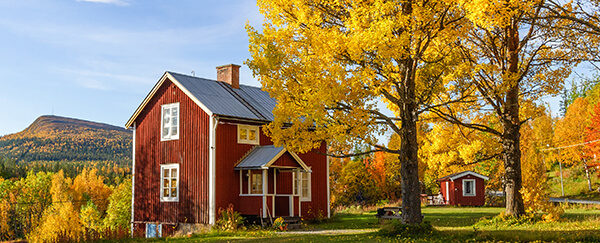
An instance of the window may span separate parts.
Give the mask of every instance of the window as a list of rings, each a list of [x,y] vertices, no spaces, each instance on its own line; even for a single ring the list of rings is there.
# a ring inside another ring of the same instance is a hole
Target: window
[[[243,144],[253,144],[258,145],[259,143],[259,127],[255,126],[238,125],[238,143]]]
[[[300,196],[300,201],[310,201],[311,199],[311,173],[307,172],[294,172],[293,174],[295,182],[294,185],[294,194]]]
[[[475,187],[475,180],[473,179],[463,179],[463,196],[476,196]]]
[[[178,201],[178,197],[179,193],[178,194],[179,170],[179,164],[166,164],[161,166],[161,186],[160,197],[161,201]]]
[[[251,194],[262,194],[263,192],[263,176],[262,171],[259,173],[252,173],[251,176]]]
[[[179,138],[179,103],[173,103],[171,104],[166,104],[161,106],[162,110],[161,117],[162,117],[161,122],[161,140],[163,141],[170,140],[174,140]]]

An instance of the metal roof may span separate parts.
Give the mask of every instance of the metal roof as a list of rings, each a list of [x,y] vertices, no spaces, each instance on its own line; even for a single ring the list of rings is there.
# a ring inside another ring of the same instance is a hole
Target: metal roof
[[[201,78],[171,72],[167,72],[174,78],[198,100],[210,110],[214,114],[224,116],[265,121],[272,121],[274,118],[272,111],[276,104],[276,100],[270,97],[268,92],[263,91],[259,88],[245,85],[240,85],[240,89],[235,89],[223,82]]]
[[[264,146],[257,146],[253,147],[234,169],[235,170],[267,169],[279,158],[285,153],[288,152],[300,166],[299,167],[304,171],[311,172],[307,165],[306,165],[298,155],[292,152],[288,151],[283,147],[276,147],[273,145],[266,145]]]
[[[235,168],[235,170],[250,169],[264,169],[268,168],[267,164],[273,160],[275,160],[281,156],[286,150],[282,147],[276,147],[272,145],[268,145],[266,146],[257,146],[252,149],[248,154]]]

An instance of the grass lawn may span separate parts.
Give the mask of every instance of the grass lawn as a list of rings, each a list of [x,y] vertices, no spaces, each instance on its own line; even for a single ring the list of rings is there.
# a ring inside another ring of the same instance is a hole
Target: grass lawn
[[[492,218],[504,210],[503,208],[473,207],[426,207],[422,209],[426,221],[430,222],[438,231],[433,234],[417,236],[392,238],[379,235],[376,231],[379,227],[379,223],[373,211],[364,213],[338,213],[331,219],[319,224],[308,224],[304,230],[309,230],[331,232],[331,230],[362,230],[366,232],[341,232],[322,234],[299,234],[279,233],[271,231],[242,231],[233,233],[223,232],[213,232],[194,236],[190,238],[171,238],[150,240],[142,239],[127,240],[127,242],[214,242],[231,241],[254,242],[389,242],[459,242],[490,241],[548,241],[571,242],[600,242],[600,209],[567,209],[561,220],[557,222],[545,223],[528,223],[508,225],[504,224],[490,224],[483,226],[473,226],[483,218]]]

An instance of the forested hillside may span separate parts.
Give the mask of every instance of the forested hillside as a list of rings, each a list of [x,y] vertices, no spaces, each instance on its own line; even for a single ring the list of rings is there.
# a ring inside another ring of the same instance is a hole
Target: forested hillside
[[[0,137],[0,156],[13,160],[18,164],[25,162],[40,161],[113,161],[118,164],[124,164],[129,162],[131,157],[131,132],[119,127],[105,124],[69,118],[54,116],[41,116],[34,121],[30,126],[21,132]]]

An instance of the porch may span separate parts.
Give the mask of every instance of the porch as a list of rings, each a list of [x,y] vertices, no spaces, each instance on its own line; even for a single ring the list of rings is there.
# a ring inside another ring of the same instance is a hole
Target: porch
[[[239,195],[240,199],[239,208],[241,214],[246,215],[255,215],[262,219],[271,221],[279,217],[301,217],[302,213],[302,209],[301,205],[303,197],[303,193],[310,189],[309,185],[310,171],[306,165],[298,156],[282,147],[271,146],[257,146],[250,151],[234,168],[239,174]]]

